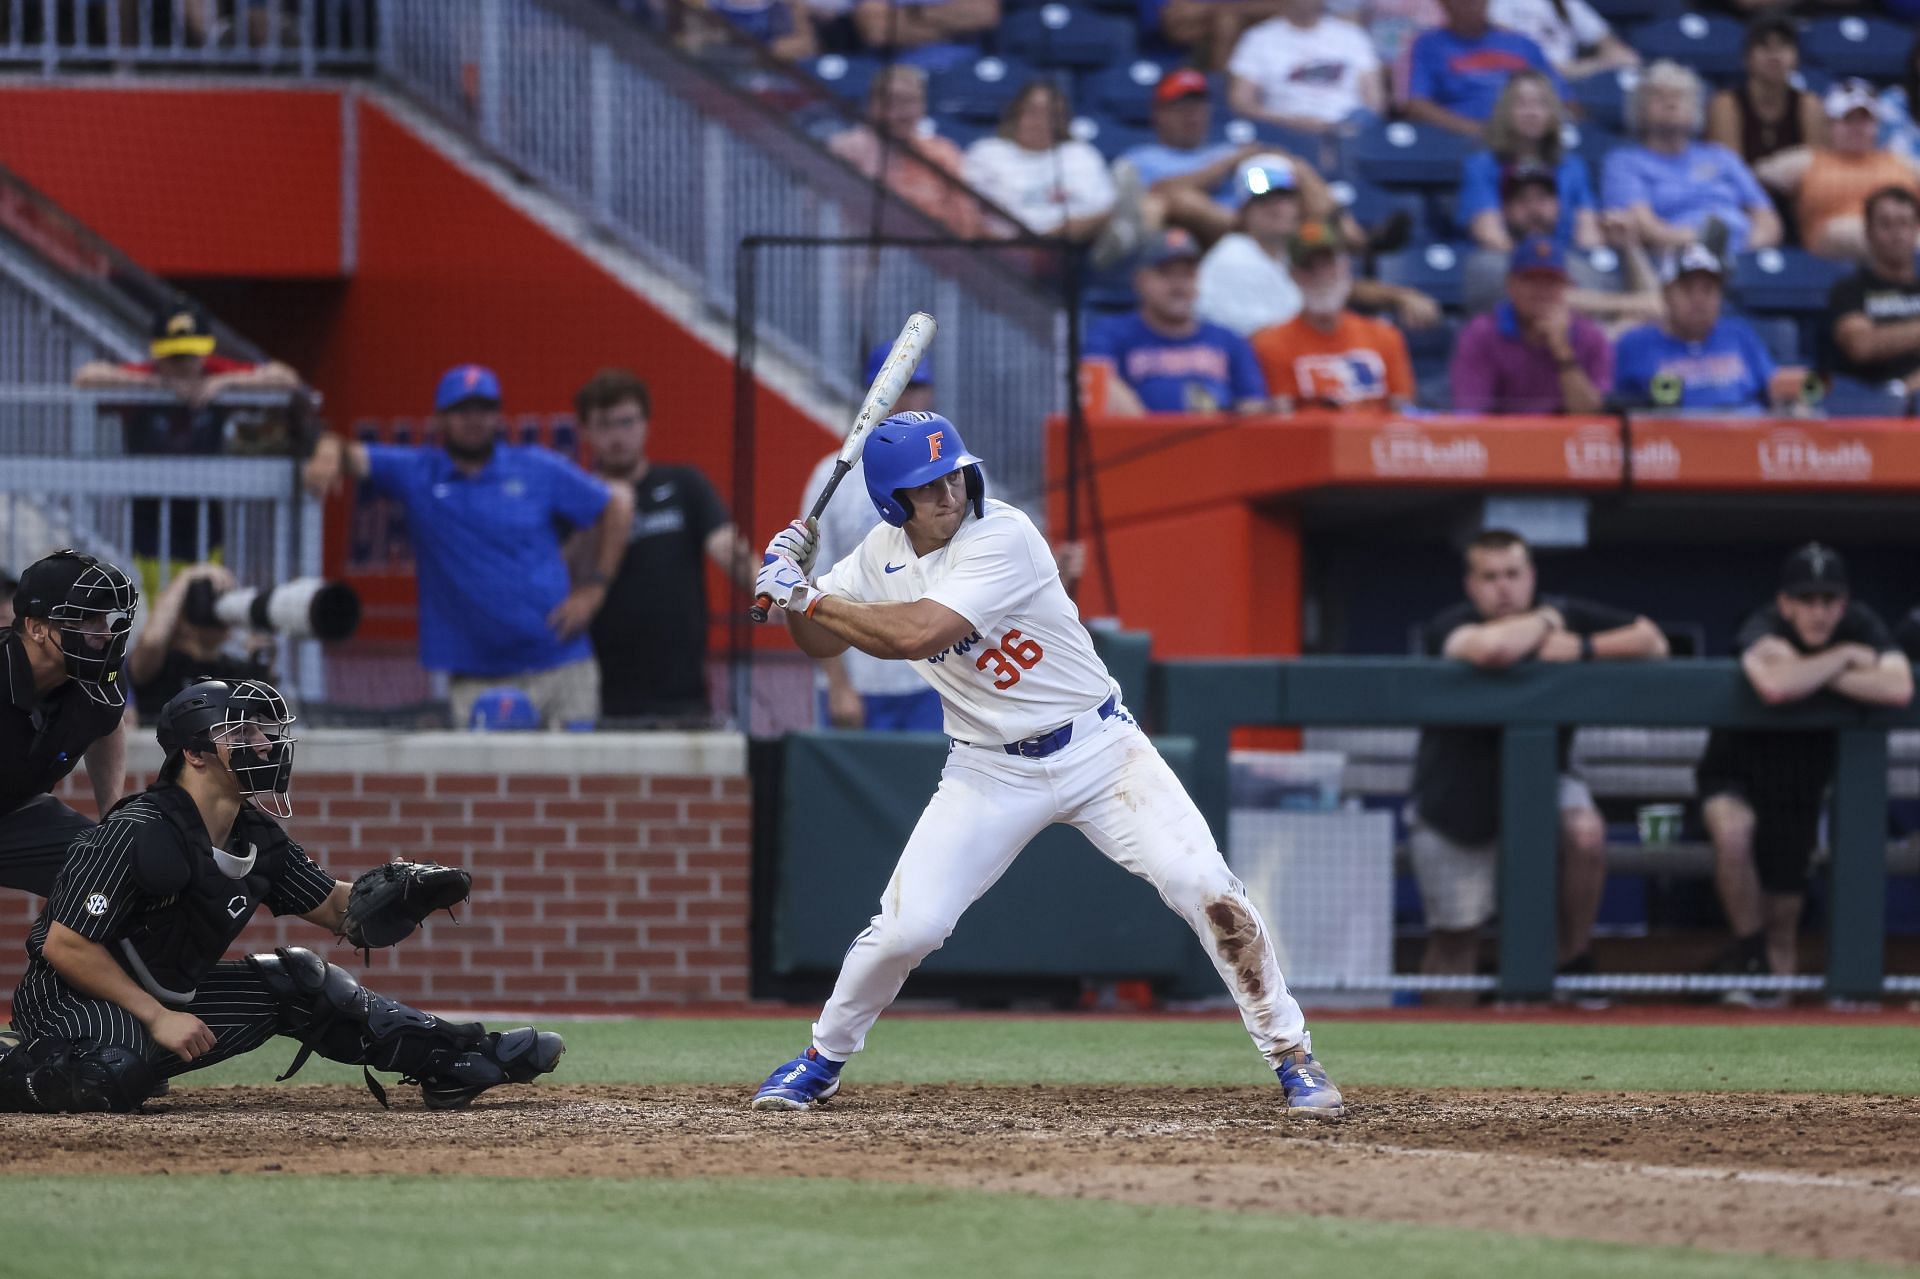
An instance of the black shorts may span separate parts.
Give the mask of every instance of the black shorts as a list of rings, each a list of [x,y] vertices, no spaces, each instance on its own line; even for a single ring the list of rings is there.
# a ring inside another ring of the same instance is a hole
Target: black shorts
[[[75,837],[93,828],[95,823],[48,794],[42,794],[0,817],[0,886],[29,892],[41,897],[49,896],[54,881],[65,862],[68,847]]]
[[[1714,731],[1696,771],[1696,790],[1702,802],[1721,794],[1742,799],[1754,812],[1753,856],[1762,888],[1772,894],[1796,895],[1804,892],[1819,838],[1826,795],[1834,767],[1834,741],[1831,733],[1737,733]]]

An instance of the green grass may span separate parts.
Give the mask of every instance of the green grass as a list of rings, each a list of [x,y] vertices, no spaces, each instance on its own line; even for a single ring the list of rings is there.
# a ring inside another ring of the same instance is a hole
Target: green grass
[[[1615,1090],[1761,1090],[1920,1094],[1920,1033],[1898,1026],[1667,1026],[1335,1021],[1314,1029],[1315,1050],[1342,1086],[1497,1087]],[[1155,1021],[1058,1019],[884,1019],[871,1035],[868,1049],[850,1069],[850,1082],[1125,1083],[1207,1086],[1263,1083],[1272,1080],[1232,1014],[1216,1018]],[[754,1083],[807,1042],[804,1017],[547,1022],[565,1033],[570,1050],[555,1080],[576,1083]],[[253,1055],[186,1076],[179,1084],[268,1082],[292,1060],[293,1042],[279,1039]],[[359,1071],[314,1059],[294,1082],[358,1082]]]
[[[98,1279],[201,1279],[281,1273],[308,1279],[362,1279],[384,1275],[517,1276],[710,1276],[877,1276],[1125,1276],[1299,1274],[1325,1277],[1471,1275],[1478,1279],[1632,1279],[1778,1279],[1892,1275],[1888,1268],[1512,1236],[1472,1230],[1168,1208],[831,1180],[516,1180],[451,1177],[115,1177],[7,1179],[0,1200],[0,1275],[72,1275]]]

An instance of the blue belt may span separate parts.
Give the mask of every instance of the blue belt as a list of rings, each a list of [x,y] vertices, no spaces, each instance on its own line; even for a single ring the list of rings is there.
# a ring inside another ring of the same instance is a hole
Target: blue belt
[[[1069,723],[1053,731],[1017,742],[1005,744],[1002,748],[1007,754],[1034,759],[1045,758],[1066,747],[1072,739],[1073,724]],[[1116,695],[1110,695],[1098,708],[1099,718],[1103,720],[1110,718],[1114,715],[1117,703]]]

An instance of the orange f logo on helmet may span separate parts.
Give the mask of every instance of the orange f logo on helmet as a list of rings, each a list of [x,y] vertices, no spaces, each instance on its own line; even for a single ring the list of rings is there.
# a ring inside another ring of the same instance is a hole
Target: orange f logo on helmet
[[[930,453],[929,461],[940,460],[942,448],[943,431],[935,431],[928,438],[928,444]]]

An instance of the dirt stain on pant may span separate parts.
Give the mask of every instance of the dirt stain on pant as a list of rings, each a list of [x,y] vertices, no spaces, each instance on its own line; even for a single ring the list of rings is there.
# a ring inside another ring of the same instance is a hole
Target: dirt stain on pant
[[[1259,919],[1246,904],[1230,898],[1217,898],[1206,905],[1205,912],[1214,936],[1216,950],[1233,969],[1238,983],[1249,997],[1259,998],[1264,995],[1263,962],[1266,949],[1261,943],[1261,929]]]

